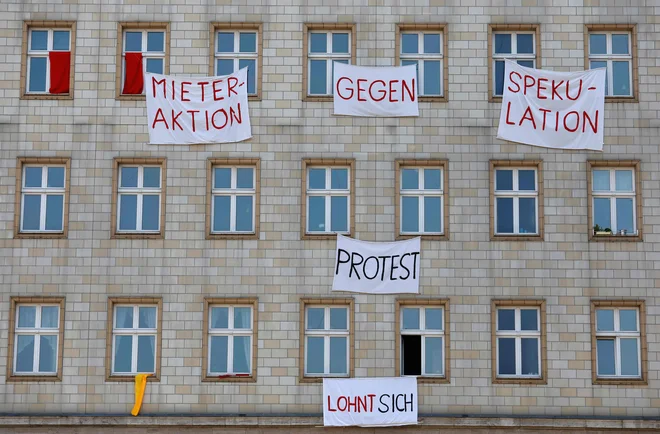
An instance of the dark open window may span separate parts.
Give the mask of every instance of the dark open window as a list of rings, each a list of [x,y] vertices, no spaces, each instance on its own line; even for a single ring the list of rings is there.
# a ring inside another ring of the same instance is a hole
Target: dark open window
[[[422,337],[419,335],[401,335],[402,371],[402,375],[421,375],[422,369],[422,360],[421,356],[422,352]]]

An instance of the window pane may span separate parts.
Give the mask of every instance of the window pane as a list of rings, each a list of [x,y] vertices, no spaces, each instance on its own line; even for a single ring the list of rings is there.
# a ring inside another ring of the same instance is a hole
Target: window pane
[[[534,54],[534,39],[533,34],[517,34],[517,53],[522,54]]]
[[[415,65],[415,71],[416,75],[415,77],[417,81],[417,86],[416,88],[418,93],[420,92],[419,75],[419,68],[418,61],[416,60],[401,60],[401,65],[404,66]]]
[[[348,169],[331,169],[331,189],[344,189],[344,190],[348,189]]]
[[[593,170],[593,191],[610,191],[610,170]]]
[[[23,230],[39,230],[40,228],[41,197],[41,195],[24,195],[23,225]]]
[[[115,309],[115,328],[133,328],[133,316],[134,310],[132,306],[117,306]]]
[[[243,53],[256,53],[256,32],[241,32],[239,35],[239,51]]]
[[[612,61],[613,83],[613,96],[626,96],[631,95],[629,61]]]
[[[441,53],[440,34],[424,34],[423,39],[424,37],[424,53],[433,54],[437,54]]]
[[[515,338],[498,338],[498,360],[499,364],[498,375],[516,375],[515,352]]]
[[[53,31],[53,50],[62,51],[69,51],[69,31]]]
[[[425,330],[443,330],[443,308],[425,308]]]
[[[132,188],[136,188],[138,185],[138,167],[120,167],[120,174],[121,180],[120,187]]]
[[[310,196],[308,202],[308,230],[311,232],[318,231],[322,232],[326,230],[325,223],[325,196]]]
[[[209,371],[215,373],[227,373],[228,353],[228,336],[212,336],[210,344],[210,354]]]
[[[146,72],[151,73],[159,74],[163,74],[164,70],[163,65],[163,59],[157,59],[147,58],[146,61]]]
[[[589,54],[607,54],[607,39],[606,34],[589,34]]]
[[[230,53],[234,52],[234,32],[218,32],[218,39],[217,52],[222,53]]]
[[[526,331],[539,331],[537,313],[539,312],[535,309],[521,309],[521,330]]]
[[[324,316],[325,310],[324,308],[313,308],[311,307],[307,309],[307,330],[321,330],[325,328]]]
[[[629,54],[629,42],[628,44],[629,34],[612,34],[612,54]]]
[[[349,63],[347,59],[343,59],[345,60],[333,60],[333,64],[331,68],[332,68],[331,73],[331,78],[330,83],[333,84],[334,82],[334,72],[335,66],[334,64],[338,63],[347,64]],[[334,89],[332,85],[331,86],[331,94],[334,94]]]
[[[234,60],[232,59],[218,59],[217,62],[217,75],[221,76],[228,75],[232,74],[234,71]]]
[[[497,324],[497,330],[504,331],[511,331],[515,330],[515,309],[498,309],[497,312],[498,323]]]
[[[536,198],[519,198],[519,233],[536,233]]]
[[[596,309],[596,319],[597,331],[614,331],[614,311],[610,309]]]
[[[38,368],[39,372],[56,372],[57,348],[57,335],[42,335],[40,339],[39,364]]]
[[[402,196],[402,232],[419,232],[419,197],[414,197]]]
[[[36,324],[35,325],[36,319],[36,306],[18,306],[18,328],[34,328]]]
[[[620,230],[625,229],[629,233],[634,233],[633,210],[633,198],[616,198],[617,227],[616,230]]]
[[[310,60],[310,94],[327,94],[327,73],[326,60]]]
[[[330,337],[330,374],[347,374],[347,337]]]
[[[154,372],[155,360],[155,336],[138,336],[138,347],[137,372]]]
[[[344,232],[348,231],[348,197],[344,196],[331,196],[331,232]]]
[[[431,189],[434,190],[441,190],[441,169],[424,169],[424,189],[427,190]]]
[[[164,52],[164,32],[147,32],[147,51],[152,52]]]
[[[236,196],[236,231],[249,232],[253,231],[253,196]]]
[[[33,366],[34,358],[34,335],[17,335],[16,362],[15,372],[33,372],[34,368]]]
[[[247,90],[248,94],[256,94],[256,60],[252,59],[239,59],[239,69],[248,68],[247,75],[247,79],[248,85]]]
[[[495,34],[495,54],[504,54],[511,53],[511,48],[512,34]]]
[[[402,172],[402,189],[412,189],[414,190],[419,189],[419,169],[402,169],[401,174]]]
[[[402,329],[407,330],[420,330],[420,308],[402,308],[402,315],[403,316],[402,323]]]
[[[539,375],[539,365],[538,342],[538,338],[521,338],[521,361],[522,375]]]
[[[251,307],[234,307],[234,329],[251,329]]]
[[[115,337],[114,360],[114,372],[121,373],[131,372],[132,354],[132,336],[116,335]]]
[[[620,343],[621,355],[620,353],[621,367],[621,375],[635,376],[639,376],[638,347],[638,338],[621,338]]]
[[[156,324],[157,308],[155,307],[139,307],[139,313],[138,328],[156,329]]]
[[[511,170],[498,169],[495,173],[496,173],[496,184],[495,189],[498,191],[513,191],[513,171]]]
[[[610,199],[608,198],[594,198],[594,225],[599,225],[602,229],[611,228]]]
[[[43,306],[41,309],[41,328],[58,328],[59,326],[58,322],[59,306]]]
[[[215,180],[214,181],[214,188],[219,189],[227,189],[231,188],[231,168],[215,168],[214,171]]]
[[[46,215],[45,228],[46,230],[61,231],[63,230],[63,203],[64,195],[47,195],[46,200]]]
[[[47,50],[48,35],[48,31],[44,30],[31,30],[31,43],[30,50]]]
[[[418,42],[418,34],[407,34],[405,33],[401,35],[401,53],[408,54],[414,54],[419,53]]]
[[[442,231],[441,224],[441,197],[424,197],[424,232],[438,232],[438,233]]]
[[[504,61],[496,61],[495,64],[495,95],[503,95],[504,85],[505,63]]]
[[[441,79],[440,81],[441,62],[436,60],[432,61],[426,60],[424,63],[424,95],[441,95]]]
[[[38,188],[42,187],[42,167],[25,167],[25,178],[24,183],[25,187],[34,187]]]
[[[142,52],[142,32],[125,32],[125,52]]]
[[[214,196],[213,225],[213,232],[226,232],[230,231],[230,204],[231,200],[230,196]]]
[[[311,168],[309,170],[308,189],[325,189],[325,169]]]
[[[424,374],[433,375],[443,375],[443,337],[425,337],[425,370]]]
[[[160,188],[160,167],[144,167],[143,172],[143,187],[148,188]]]
[[[534,60],[517,60],[517,62],[516,63],[521,66],[530,68],[534,68]]]
[[[43,57],[34,57],[30,59],[30,66],[29,89],[30,92],[46,92],[46,80],[47,62],[47,58]]]
[[[349,53],[349,38],[348,33],[332,33],[332,53]]]
[[[607,62],[605,61],[591,61],[590,64],[590,68],[592,69],[603,68],[607,68]],[[609,73],[606,73],[605,88],[605,96],[609,95],[609,87],[608,89],[609,83]]]
[[[251,336],[234,336],[233,346],[233,373],[250,373],[250,354]]]
[[[513,233],[513,198],[496,198],[497,212],[497,233]]]
[[[536,188],[535,183],[535,170],[519,170],[518,173],[519,178],[518,183],[519,184],[518,189],[522,191],[535,191]]]
[[[597,375],[615,375],[614,340],[612,339],[597,339]]]
[[[324,373],[324,337],[307,337],[307,346],[306,350],[307,354],[307,373],[314,374],[320,374]]]
[[[615,170],[615,185],[616,191],[623,192],[633,192],[633,179],[631,170]]]
[[[143,198],[142,225],[142,230],[148,230],[155,231],[159,229],[159,220],[160,214],[159,207],[160,197],[157,195],[144,195]]]
[[[310,53],[327,53],[327,33],[316,33],[312,32],[314,33],[310,33]]]
[[[220,328],[221,329],[228,329],[228,317],[229,307],[211,307],[211,328],[216,329]]]
[[[638,331],[637,322],[637,309],[622,309],[619,311],[620,323],[620,331]]]
[[[137,195],[120,195],[120,215],[119,230],[136,230],[137,212]]]
[[[47,167],[47,187],[62,188],[64,187],[64,174],[65,170],[64,167]],[[41,183],[41,178],[38,182]]]

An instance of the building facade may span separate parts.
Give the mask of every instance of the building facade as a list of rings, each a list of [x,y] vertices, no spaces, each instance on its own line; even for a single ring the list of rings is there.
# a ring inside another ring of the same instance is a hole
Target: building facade
[[[141,432],[149,426],[163,432],[322,432],[322,377],[388,377],[419,374],[420,427],[439,430],[540,429],[660,429],[659,369],[660,201],[658,6],[649,1],[521,1],[507,2],[432,0],[413,2],[280,1],[44,2],[3,1],[0,35],[0,279],[0,432],[47,432]],[[505,57],[524,65],[567,72],[605,66],[608,75],[603,152],[548,149],[496,140]],[[149,145],[141,71],[199,77],[226,74],[247,66],[253,138],[244,142],[206,145]],[[337,231],[365,241],[389,241],[422,235],[420,295],[370,295],[331,291]],[[418,65],[420,116],[412,118],[356,118],[333,116],[331,76],[332,61],[368,66]],[[135,373],[150,372],[140,416],[132,418]]]

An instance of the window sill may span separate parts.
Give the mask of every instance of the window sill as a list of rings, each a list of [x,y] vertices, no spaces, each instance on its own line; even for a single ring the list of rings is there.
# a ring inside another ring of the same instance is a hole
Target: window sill
[[[26,100],[73,100],[73,93],[67,94],[23,94],[19,99]]]
[[[639,102],[637,97],[633,96],[624,97],[606,96],[605,98],[605,102],[608,103],[637,103]]]
[[[146,96],[144,94],[140,95],[136,95],[122,94],[123,95],[118,95],[116,96],[116,100],[123,101],[144,101],[146,100]]]
[[[63,232],[58,233],[40,232],[19,232],[14,235],[14,239],[67,239],[67,234]]]
[[[415,238],[419,236],[422,240],[443,241],[448,241],[449,239],[448,234],[400,234],[396,236],[396,240],[406,240]]]
[[[350,233],[317,233],[319,234],[311,233],[306,233],[302,236],[302,240],[332,240],[336,239],[338,234],[340,234],[347,237],[351,237],[353,235]]]
[[[539,234],[537,235],[496,235],[491,235],[491,241],[511,241],[515,242],[522,241],[544,241],[543,236]]]
[[[529,385],[546,385],[547,381],[543,378],[495,378],[492,380],[492,384],[508,384]]]
[[[134,382],[136,374],[132,374],[128,375],[111,375],[105,378],[106,382]],[[160,375],[150,374],[146,377],[148,382],[160,382]]]
[[[59,374],[53,375],[18,375],[14,374],[7,377],[5,382],[61,382],[62,380],[61,374],[57,373]]]
[[[419,102],[426,102],[431,103],[436,102],[440,102],[445,103],[443,102],[448,102],[448,100],[447,96],[427,96],[419,95],[418,98]]]
[[[450,379],[446,377],[437,377],[421,376],[417,376],[417,380],[418,384],[448,384],[450,383]]]
[[[114,233],[111,235],[111,239],[164,239],[164,232],[158,233]]]
[[[258,233],[210,233],[206,235],[206,240],[258,240],[259,238]]]
[[[303,100],[303,101],[312,102],[332,102],[333,100],[333,95],[304,95]]]
[[[255,374],[238,375],[234,374],[235,375],[220,375],[216,376],[206,375],[202,378],[202,382],[228,383],[255,383],[257,379]]]
[[[613,234],[598,235],[592,234],[590,237],[590,241],[601,242],[639,242],[643,241],[642,235],[638,233],[637,235],[611,235]]]
[[[502,101],[502,96],[490,96],[489,98],[489,102],[494,103],[501,103]]]
[[[648,384],[647,380],[641,379],[625,379],[603,378],[596,378],[591,382],[595,385],[607,385],[630,386],[647,386]]]
[[[319,377],[300,377],[299,379],[299,383],[322,383],[324,379],[348,379],[352,377],[348,376],[321,376]]]

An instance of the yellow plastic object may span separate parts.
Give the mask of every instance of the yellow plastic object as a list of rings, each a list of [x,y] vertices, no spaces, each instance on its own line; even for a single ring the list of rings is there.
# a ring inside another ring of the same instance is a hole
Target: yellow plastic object
[[[131,413],[133,416],[137,416],[139,413],[145,392],[148,374],[137,374],[135,377],[135,403]]]

